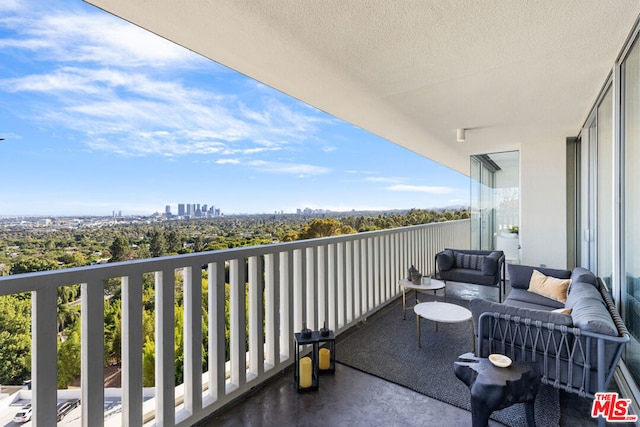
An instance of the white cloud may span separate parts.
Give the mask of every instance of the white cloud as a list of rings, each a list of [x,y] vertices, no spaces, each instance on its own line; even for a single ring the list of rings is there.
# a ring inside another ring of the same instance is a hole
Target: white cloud
[[[101,13],[89,13],[74,5],[65,4],[69,8],[65,10],[46,11],[39,8],[32,11],[28,9],[21,10],[19,15],[6,21],[21,34],[18,38],[7,38],[0,41],[0,46],[27,49],[44,59],[70,63],[89,63],[120,67],[173,67],[171,68],[193,67],[207,60],[169,41],[131,24],[110,15]]]
[[[38,126],[54,128],[69,132],[70,138],[83,140],[89,149],[127,157],[142,156],[160,156],[172,158],[188,155],[209,155],[208,161],[223,164],[236,164],[264,172],[290,174],[305,177],[330,173],[329,168],[303,163],[269,161],[269,154],[289,149],[291,160],[314,144],[318,150],[333,151],[318,135],[322,126],[335,123],[334,119],[313,107],[292,101],[261,84],[229,73],[231,84],[242,84],[243,100],[237,95],[238,91],[213,81],[217,73],[228,73],[227,69],[131,24],[83,5],[60,2],[37,11],[26,7],[14,15],[7,11],[0,19],[9,30],[0,37],[0,50],[30,59],[36,71],[0,80],[0,90],[38,101],[21,105],[20,115]],[[20,4],[14,2],[12,8],[21,8]]]
[[[22,9],[23,7],[22,3],[18,0],[3,0],[0,4],[0,12],[17,11]]]
[[[249,166],[262,172],[290,174],[295,174],[304,177],[310,175],[320,175],[330,173],[331,169],[325,167],[306,164],[298,164],[278,162],[273,162],[261,160],[254,160],[247,163]]]
[[[360,174],[369,175],[375,173],[372,171],[352,170],[345,170],[344,172],[348,174]]]
[[[398,184],[384,188],[389,191],[419,192],[420,193],[437,194],[448,194],[454,191],[454,189],[449,187],[435,186],[424,186],[412,185]]]
[[[34,120],[50,120],[89,136],[88,147],[123,155],[176,155],[196,153],[205,154],[241,154],[249,156],[261,153],[278,151],[295,141],[313,138],[314,124],[323,118],[306,117],[277,101],[269,100],[260,114],[278,118],[266,121],[247,121],[247,107],[237,108],[234,96],[226,96],[187,87],[175,81],[163,81],[141,73],[116,70],[64,67],[47,74],[33,75],[0,81],[0,88],[12,92],[30,92],[55,97],[46,104],[45,111],[34,112]]]
[[[367,177],[363,179],[363,181],[368,182],[379,182],[394,183],[398,183],[406,180],[406,178],[398,177]]]

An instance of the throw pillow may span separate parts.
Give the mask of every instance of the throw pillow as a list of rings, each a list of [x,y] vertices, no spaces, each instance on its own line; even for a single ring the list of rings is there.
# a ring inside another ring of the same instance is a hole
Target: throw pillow
[[[484,256],[472,254],[467,254],[455,252],[455,264],[457,268],[469,269],[476,270],[482,270],[484,260]]]
[[[565,303],[567,296],[567,290],[571,282],[571,279],[559,279],[545,275],[534,269],[530,281],[528,290],[560,302]]]

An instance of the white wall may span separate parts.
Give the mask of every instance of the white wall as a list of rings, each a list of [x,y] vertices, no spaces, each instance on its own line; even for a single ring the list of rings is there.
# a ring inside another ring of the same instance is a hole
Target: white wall
[[[521,254],[521,264],[539,266],[543,264],[550,268],[566,268],[566,249],[567,243],[566,220],[566,139],[552,139],[550,140],[524,143],[521,147],[521,213],[520,242],[522,247]]]

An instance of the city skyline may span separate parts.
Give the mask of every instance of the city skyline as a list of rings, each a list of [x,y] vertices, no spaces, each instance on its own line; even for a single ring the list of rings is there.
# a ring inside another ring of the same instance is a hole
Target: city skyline
[[[217,200],[226,214],[292,212],[301,207],[333,211],[435,208],[469,204],[469,178],[452,170],[329,115],[78,0],[42,2],[31,0],[3,2],[0,6],[0,51],[5,59],[0,66],[0,110],[4,118],[0,131],[1,180],[5,183],[0,198],[0,215],[109,215],[114,209],[137,215],[150,215],[168,204],[176,206],[183,200]]]

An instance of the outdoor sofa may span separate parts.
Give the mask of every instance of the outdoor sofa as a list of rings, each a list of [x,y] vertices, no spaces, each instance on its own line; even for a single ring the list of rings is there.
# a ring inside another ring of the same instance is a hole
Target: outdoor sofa
[[[505,267],[505,256],[503,251],[495,250],[472,250],[446,249],[435,255],[434,279],[435,278],[445,281],[450,281],[497,287],[499,291],[499,301],[502,301],[504,289]]]
[[[585,397],[593,398],[596,392],[606,391],[625,346],[630,339],[628,332],[602,280],[586,269],[561,270],[509,264],[508,269],[512,290],[502,304],[477,298],[469,302],[475,328],[477,356],[486,357],[492,353],[504,354],[517,361],[533,362],[540,374],[542,383]],[[567,297],[563,303],[563,292]]]

